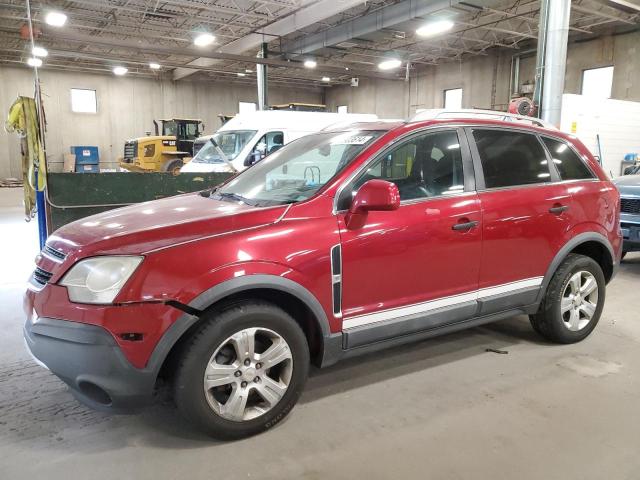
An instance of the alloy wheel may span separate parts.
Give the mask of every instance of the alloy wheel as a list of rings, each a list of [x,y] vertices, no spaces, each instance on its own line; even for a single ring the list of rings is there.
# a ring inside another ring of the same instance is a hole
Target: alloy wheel
[[[579,331],[586,327],[592,319],[596,311],[598,303],[598,285],[595,277],[589,271],[580,271],[573,274],[570,279],[564,290],[560,306],[563,322],[566,328],[571,331]]]
[[[228,420],[240,422],[254,419],[268,412],[283,398],[290,384],[293,370],[293,357],[289,346],[282,336],[272,330],[264,328],[248,328],[235,333],[220,344],[208,362],[204,376],[204,391],[209,406],[219,415]]]

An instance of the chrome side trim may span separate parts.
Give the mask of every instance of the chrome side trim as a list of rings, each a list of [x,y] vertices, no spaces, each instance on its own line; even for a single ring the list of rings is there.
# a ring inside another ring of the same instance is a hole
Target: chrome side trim
[[[390,309],[368,314],[350,317],[343,320],[343,330],[402,317],[406,317],[460,304],[510,292],[541,285],[543,280],[543,276],[540,276],[477,290],[461,294],[445,297],[407,306]]]
[[[331,268],[331,280],[332,302],[333,313],[336,318],[342,318],[342,312],[341,308],[342,300],[342,264],[341,245],[337,244],[331,248],[330,252]]]

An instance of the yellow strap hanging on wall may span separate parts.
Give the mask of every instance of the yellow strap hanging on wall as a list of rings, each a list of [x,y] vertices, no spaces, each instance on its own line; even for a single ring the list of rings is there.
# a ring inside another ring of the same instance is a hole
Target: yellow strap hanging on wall
[[[35,192],[44,190],[46,186],[46,163],[41,141],[41,134],[38,120],[35,99],[27,97],[19,96],[10,108],[5,126],[6,132],[16,133],[21,137],[22,163],[22,168],[24,187],[25,213],[29,220],[33,215],[35,208]]]

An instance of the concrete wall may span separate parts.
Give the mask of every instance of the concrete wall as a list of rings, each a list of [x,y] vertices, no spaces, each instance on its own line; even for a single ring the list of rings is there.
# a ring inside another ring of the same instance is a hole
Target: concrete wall
[[[48,127],[47,134],[47,152],[51,171],[60,171],[64,153],[68,153],[70,145],[95,145],[99,147],[102,166],[114,168],[116,158],[122,155],[124,141],[128,138],[140,136],[153,129],[152,119],[184,116],[203,119],[207,133],[215,131],[220,124],[217,114],[237,114],[239,101],[257,102],[256,87],[250,86],[203,82],[156,80],[130,76],[120,77],[106,75],[59,72],[44,69],[40,72]],[[0,110],[5,117],[9,107],[18,95],[33,96],[33,73],[31,69],[0,67]],[[9,134],[0,129],[0,177],[21,177],[19,140],[15,134]],[[274,104],[291,102],[322,103],[322,91],[269,88],[269,101]],[[71,112],[70,97],[70,88],[84,88],[97,90],[98,114],[81,114]]]
[[[463,61],[446,63],[427,68],[412,76],[410,82],[360,79],[360,87],[342,86],[327,88],[326,104],[335,112],[337,105],[348,105],[351,113],[375,113],[383,117],[405,117],[412,114],[419,108],[443,108],[444,89],[463,88],[463,108],[505,109],[509,99],[510,62],[515,50],[507,49],[496,49],[483,56],[466,57]],[[583,69],[614,65],[612,95],[613,99],[640,101],[640,31],[628,34],[602,37],[594,40],[569,44],[568,53],[565,93],[580,93]],[[533,83],[535,70],[535,56],[522,59],[520,83]]]

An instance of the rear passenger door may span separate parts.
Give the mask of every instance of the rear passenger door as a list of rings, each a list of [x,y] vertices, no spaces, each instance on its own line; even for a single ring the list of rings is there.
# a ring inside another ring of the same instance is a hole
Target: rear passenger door
[[[479,278],[479,290],[480,316],[535,302],[544,275],[552,259],[564,243],[564,234],[571,226],[568,210],[572,201],[566,187],[558,183],[558,173],[549,163],[547,154],[540,139],[535,133],[525,130],[483,127],[466,129],[470,141],[482,214],[482,254]]]
[[[596,175],[591,171],[586,162],[566,140],[543,135],[541,138],[554,167],[557,171],[563,186],[571,197],[570,209],[566,212],[572,227],[587,222],[597,222],[605,226],[617,221],[615,213],[615,206],[609,204],[608,196],[602,194],[603,186]]]

